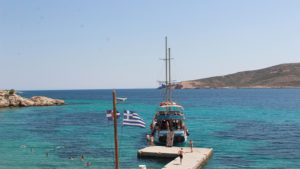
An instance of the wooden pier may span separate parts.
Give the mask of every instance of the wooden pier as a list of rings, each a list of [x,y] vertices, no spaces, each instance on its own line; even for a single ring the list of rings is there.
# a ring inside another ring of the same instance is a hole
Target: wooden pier
[[[198,169],[203,167],[213,154],[213,149],[211,148],[193,148],[193,152],[192,153],[190,147],[175,147],[155,146],[150,146],[145,148],[138,151],[138,157],[142,158],[143,157],[169,158],[176,158],[170,162],[163,167],[163,169]],[[184,153],[183,156],[182,165],[180,165],[180,159],[178,155],[178,150],[179,152],[180,148],[183,148]]]

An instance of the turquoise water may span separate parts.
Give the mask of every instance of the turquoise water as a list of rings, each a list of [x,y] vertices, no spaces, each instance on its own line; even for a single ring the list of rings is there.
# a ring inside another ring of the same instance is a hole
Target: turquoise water
[[[214,147],[214,155],[207,164],[204,169],[227,168],[296,168],[300,168],[300,89],[216,89],[212,90],[175,90],[174,99],[185,107],[186,121],[190,133],[196,147]],[[111,90],[71,90],[67,91],[26,91],[22,95],[26,97],[37,95],[42,95],[55,98],[64,99],[68,104],[63,106],[18,108],[0,109],[0,169],[65,168],[100,168],[105,169],[114,168],[114,143],[112,122],[107,121],[105,117],[105,110],[112,108],[111,97]],[[137,150],[146,146],[145,136],[149,131],[149,126],[156,109],[162,97],[161,91],[153,89],[140,89],[138,90],[117,90],[117,96],[128,97],[127,101],[118,105],[118,110],[128,109],[137,111],[147,124],[147,128],[123,127],[118,128],[120,159],[120,168],[138,168],[138,164],[146,164],[148,168],[162,168],[169,160],[155,159],[137,159]],[[84,162],[79,161],[80,155],[85,155]],[[90,167],[84,166],[88,160],[92,163]],[[74,157],[73,161],[69,161],[68,157]],[[45,157],[48,152],[50,157]],[[26,144],[26,148],[20,147]],[[34,152],[29,151],[32,147]]]

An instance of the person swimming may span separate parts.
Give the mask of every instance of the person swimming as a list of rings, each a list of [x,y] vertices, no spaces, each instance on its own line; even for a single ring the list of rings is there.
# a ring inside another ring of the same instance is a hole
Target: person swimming
[[[74,159],[71,157],[68,159],[72,161]]]
[[[86,166],[90,166],[92,164],[89,162],[87,162]]]

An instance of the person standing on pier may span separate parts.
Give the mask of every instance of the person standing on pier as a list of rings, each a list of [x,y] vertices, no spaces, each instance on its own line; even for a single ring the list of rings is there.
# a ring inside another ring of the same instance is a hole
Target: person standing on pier
[[[150,139],[151,141],[151,145],[154,146],[154,137],[152,135]]]
[[[178,152],[178,154],[180,158],[180,165],[182,165],[183,153],[183,148],[181,148]]]
[[[170,125],[168,119],[166,122],[166,129],[169,130],[170,130]]]
[[[150,137],[147,133],[146,137],[147,141],[147,146],[149,146],[150,142]]]
[[[191,152],[193,152],[193,143],[192,139],[190,140]]]

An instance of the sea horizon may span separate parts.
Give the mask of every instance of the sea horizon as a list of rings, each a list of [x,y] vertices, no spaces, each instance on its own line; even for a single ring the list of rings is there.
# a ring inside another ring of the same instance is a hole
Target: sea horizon
[[[85,88],[79,89],[79,88],[77,89],[23,89],[14,89],[18,92],[19,91],[57,91],[55,90],[60,91],[77,90],[83,90],[81,91],[88,90],[122,90],[145,90],[149,89],[152,90],[152,89],[159,90],[163,90],[165,89],[151,88],[108,88],[88,89],[90,88],[83,89]],[[290,87],[282,88],[278,87],[278,88],[267,87],[265,88],[204,88],[186,89],[171,89],[174,90],[208,90],[222,90],[240,89],[254,89],[252,90],[259,89],[257,90],[264,89],[296,89],[300,89],[300,87]],[[0,89],[3,90],[11,90],[9,89]]]

